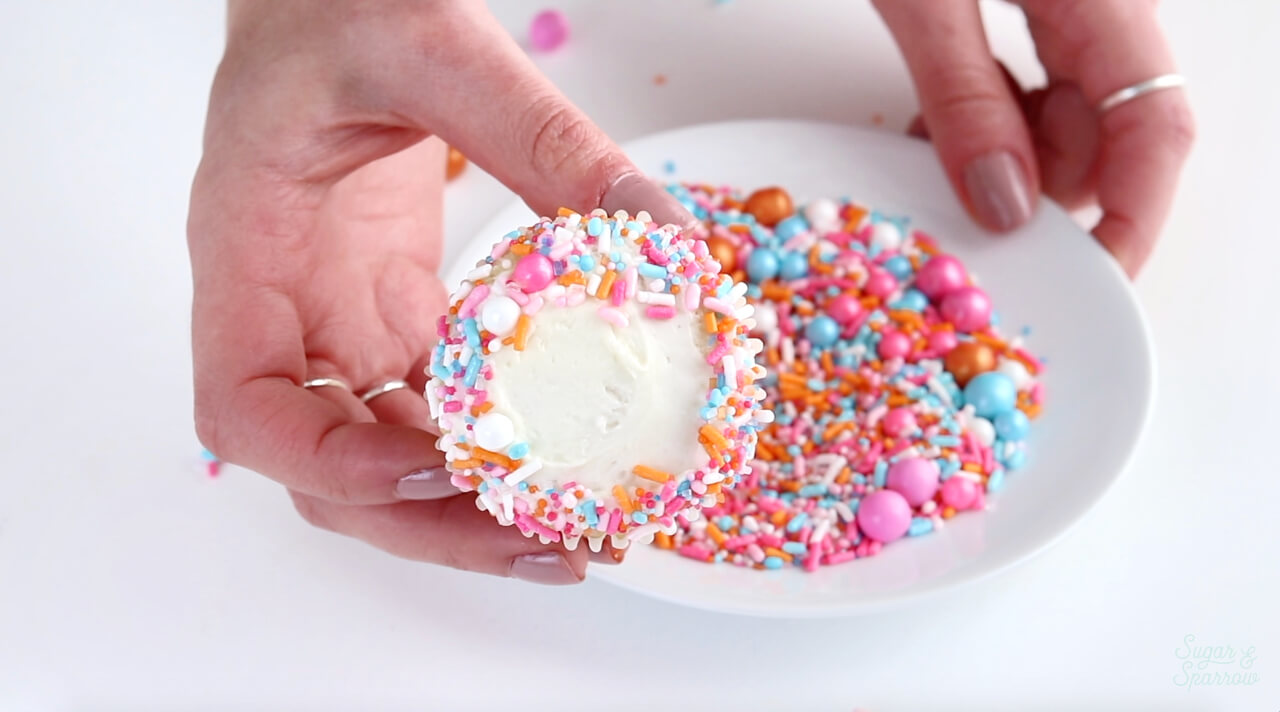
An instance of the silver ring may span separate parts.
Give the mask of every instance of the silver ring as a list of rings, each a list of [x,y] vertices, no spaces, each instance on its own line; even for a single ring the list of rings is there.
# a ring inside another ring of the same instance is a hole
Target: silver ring
[[[306,380],[302,383],[302,387],[308,389],[322,387],[338,387],[349,391],[350,387],[344,382],[336,378],[325,377]]]
[[[1186,78],[1179,74],[1164,74],[1132,85],[1113,92],[1098,103],[1097,112],[1104,113],[1122,104],[1148,93],[1164,89],[1183,87],[1186,83]]]
[[[366,403],[379,396],[397,390],[407,388],[410,386],[405,380],[392,380],[370,389],[359,396],[362,402]]]

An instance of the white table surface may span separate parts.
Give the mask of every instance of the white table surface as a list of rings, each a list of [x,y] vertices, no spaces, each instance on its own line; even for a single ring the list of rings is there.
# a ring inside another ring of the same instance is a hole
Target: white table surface
[[[1277,3],[1173,1],[1161,11],[1190,85],[1201,133],[1165,237],[1138,285],[1158,343],[1158,408],[1133,467],[1080,527],[1057,547],[1009,573],[902,610],[869,618],[798,622],[723,617],[672,607],[594,581],[569,589],[546,589],[405,562],[305,526],[277,486],[233,468],[214,481],[204,476],[191,421],[185,212],[210,77],[220,52],[224,17],[220,2],[12,2],[0,4],[0,334],[5,393],[0,419],[0,710],[406,710],[537,709],[527,690],[552,685],[568,700],[549,709],[674,709],[670,701],[700,701],[705,709],[802,710],[1280,710],[1280,584],[1274,547],[1280,539],[1280,466],[1272,448],[1280,431],[1280,335],[1273,314],[1280,246],[1275,227],[1278,105],[1274,78],[1255,69],[1280,64]],[[804,117],[902,128],[915,109],[913,92],[885,29],[862,2],[563,1],[577,34],[568,48],[538,64],[619,141],[691,122],[744,117]],[[1250,647],[1254,686],[1184,688],[1178,651],[1189,634],[1200,644],[1234,647],[1238,672]],[[448,190],[448,236],[454,246],[508,198],[495,182],[472,169]],[[994,45],[1025,81],[1039,76],[1015,12],[988,6]],[[521,34],[539,2],[493,2],[508,27]],[[590,31],[619,22],[632,27],[636,42],[628,51],[603,51],[612,34]],[[588,652],[600,636],[627,642],[606,657]]]

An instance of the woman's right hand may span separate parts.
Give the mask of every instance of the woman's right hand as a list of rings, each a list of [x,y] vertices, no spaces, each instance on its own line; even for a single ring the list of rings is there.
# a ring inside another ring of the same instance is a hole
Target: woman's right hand
[[[667,193],[648,181],[610,140],[544,78],[478,0],[357,3],[237,0],[230,4],[227,48],[212,88],[203,155],[193,189],[188,231],[194,281],[193,332],[196,420],[200,440],[218,457],[263,473],[286,486],[306,520],[408,558],[547,583],[573,583],[583,579],[588,553],[541,544],[497,523],[451,486],[421,397],[436,318],[448,305],[436,273],[441,255],[441,196],[444,162],[440,136],[521,196],[537,212],[552,215],[559,207],[649,210],[656,220],[685,223],[693,219]],[[413,390],[395,391],[364,402],[354,395],[396,378],[410,381]],[[303,389],[304,381],[335,378],[350,386]]]

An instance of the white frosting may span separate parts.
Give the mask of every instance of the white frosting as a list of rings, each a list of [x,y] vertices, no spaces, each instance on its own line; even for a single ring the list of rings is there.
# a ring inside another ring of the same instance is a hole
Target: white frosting
[[[629,318],[629,327],[619,329],[595,313],[602,303],[592,300],[574,306],[542,308],[524,350],[506,349],[492,355],[493,377],[489,383],[489,397],[497,411],[511,415],[517,441],[526,441],[542,467],[526,481],[543,487],[576,481],[598,493],[608,493],[614,485],[655,487],[653,482],[636,477],[631,471],[635,465],[646,465],[675,475],[703,464],[707,457],[697,438],[712,371],[700,342],[706,338],[693,314],[681,309],[671,320],[644,318],[641,305],[629,300],[618,308]]]

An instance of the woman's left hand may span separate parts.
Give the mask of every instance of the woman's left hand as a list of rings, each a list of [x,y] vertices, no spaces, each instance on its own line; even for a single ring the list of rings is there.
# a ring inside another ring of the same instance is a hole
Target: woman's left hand
[[[1176,71],[1171,51],[1156,20],[1156,3],[1149,0],[1019,0],[1050,82],[1046,88],[1024,93],[990,53],[976,0],[876,0],[875,4],[901,48],[917,88],[927,134],[934,143],[955,190],[978,222],[991,230],[1008,231],[1028,221],[1040,192],[1073,209],[1096,202],[1103,214],[1092,233],[1131,276],[1135,275],[1153,248],[1171,206],[1179,172],[1193,142],[1195,121],[1181,89],[1158,90],[1099,113],[1097,103],[1121,88]]]

